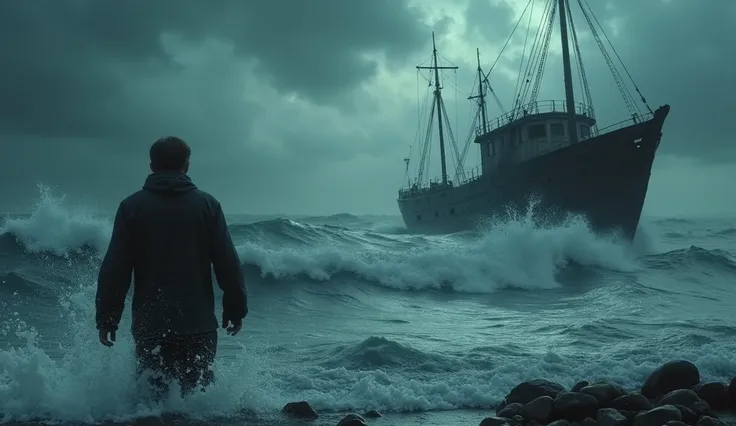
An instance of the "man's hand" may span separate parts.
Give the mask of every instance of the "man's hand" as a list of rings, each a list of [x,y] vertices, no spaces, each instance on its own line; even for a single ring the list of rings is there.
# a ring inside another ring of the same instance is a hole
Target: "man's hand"
[[[116,339],[116,331],[112,330],[104,329],[99,329],[99,340],[102,345],[109,347],[113,346]]]
[[[222,324],[222,328],[225,328],[228,335],[234,336],[241,330],[242,326],[242,319],[232,320],[226,319],[223,315]]]

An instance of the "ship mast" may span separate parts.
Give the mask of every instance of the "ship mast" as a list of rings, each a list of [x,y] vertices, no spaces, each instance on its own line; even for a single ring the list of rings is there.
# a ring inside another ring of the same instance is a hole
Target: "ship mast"
[[[483,90],[483,83],[485,79],[484,73],[481,67],[480,62],[479,53],[479,49],[477,49],[477,59],[478,69],[477,67],[479,82],[479,94],[476,96],[471,96],[467,99],[479,99],[480,111],[481,115],[482,127],[482,134],[486,133],[488,128],[487,125],[487,117],[485,101],[485,94]]]
[[[568,119],[568,130],[569,140],[571,145],[577,143],[578,139],[576,113],[575,109],[573,88],[569,48],[567,26],[566,8],[567,4],[567,0],[558,0],[559,7],[560,29],[562,48],[562,53],[565,91],[566,99],[566,104]]]
[[[432,32],[433,52],[433,63],[431,67],[416,66],[417,69],[429,69],[434,70],[435,78],[435,89],[434,94],[436,105],[439,136],[441,161],[442,179],[443,185],[447,185],[447,179],[446,160],[444,142],[444,136],[442,118],[442,108],[441,89],[439,77],[439,69],[458,69],[458,66],[438,66],[436,45],[435,41],[434,32]]]

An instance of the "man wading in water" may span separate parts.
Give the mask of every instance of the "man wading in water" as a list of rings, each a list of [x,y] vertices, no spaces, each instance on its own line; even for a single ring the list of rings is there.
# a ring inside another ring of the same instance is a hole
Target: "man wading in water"
[[[218,284],[223,291],[222,327],[231,335],[237,334],[248,311],[246,290],[239,260],[230,235],[221,206],[215,198],[197,188],[187,175],[191,150],[184,141],[175,137],[166,137],[155,141],[150,150],[150,173],[142,189],[121,202],[116,214],[112,236],[99,272],[96,300],[96,320],[100,343],[108,347],[113,345],[133,273],[132,328],[139,376],[145,371],[151,371],[150,381],[160,398],[168,389],[166,382],[171,379],[179,380],[183,395],[194,390],[198,383],[204,388],[213,381],[212,363],[216,354],[218,322],[215,313],[214,292],[211,273],[212,264]]]

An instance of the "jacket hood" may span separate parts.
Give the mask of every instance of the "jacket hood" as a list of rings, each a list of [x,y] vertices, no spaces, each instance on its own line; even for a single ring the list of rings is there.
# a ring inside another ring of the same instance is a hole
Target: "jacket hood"
[[[184,193],[198,188],[196,186],[191,180],[189,176],[183,173],[176,171],[165,171],[150,174],[147,178],[143,187],[143,189],[156,193],[167,194],[171,194],[171,195]]]

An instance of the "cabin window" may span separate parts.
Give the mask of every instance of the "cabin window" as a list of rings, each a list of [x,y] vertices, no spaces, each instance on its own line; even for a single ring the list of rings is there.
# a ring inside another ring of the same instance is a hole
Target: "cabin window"
[[[585,125],[581,125],[580,128],[581,138],[585,139],[586,138],[590,137],[590,131],[589,127]]]
[[[550,130],[551,136],[556,137],[560,137],[564,136],[564,125],[561,123],[552,123],[550,126]]]
[[[547,134],[546,133],[546,128],[545,124],[538,124],[527,127],[527,135],[529,139],[535,139],[546,138]]]
[[[450,208],[449,211],[450,215],[454,215],[455,214],[455,210],[454,208]]]

